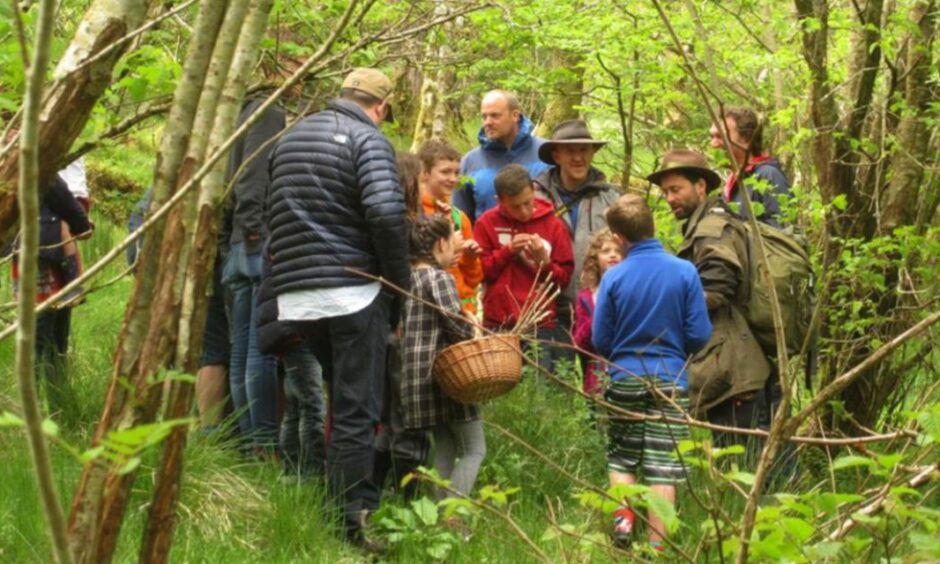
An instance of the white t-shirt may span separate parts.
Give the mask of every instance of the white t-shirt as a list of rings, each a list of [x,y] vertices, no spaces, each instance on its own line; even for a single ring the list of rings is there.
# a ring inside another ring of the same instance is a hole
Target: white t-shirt
[[[373,302],[381,290],[381,282],[372,282],[364,285],[295,291],[278,295],[277,300],[279,312],[278,319],[282,321],[312,321],[352,314],[362,310]]]
[[[89,198],[86,175],[83,156],[71,163],[64,169],[58,173],[67,184],[70,192],[77,198]]]

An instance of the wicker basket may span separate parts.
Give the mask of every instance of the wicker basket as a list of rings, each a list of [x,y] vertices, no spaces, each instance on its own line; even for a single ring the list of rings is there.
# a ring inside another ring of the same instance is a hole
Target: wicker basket
[[[501,334],[463,342],[451,346],[442,351],[435,360],[433,368],[434,379],[447,396],[461,403],[478,403],[495,398],[508,392],[520,381],[523,358],[520,351],[520,341],[518,335]]]

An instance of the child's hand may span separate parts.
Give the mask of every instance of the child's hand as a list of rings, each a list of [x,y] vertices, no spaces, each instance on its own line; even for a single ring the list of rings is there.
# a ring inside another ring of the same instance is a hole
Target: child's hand
[[[438,210],[443,214],[448,215],[451,213],[452,207],[449,203],[439,200],[435,200],[435,205]]]
[[[480,246],[476,241],[472,239],[468,239],[463,242],[461,250],[464,255],[471,259],[479,256],[482,254],[482,250]]]
[[[532,235],[528,246],[526,250],[529,255],[537,265],[542,265],[550,262],[550,257],[547,245],[545,243],[541,237],[537,235]]]
[[[518,254],[527,249],[529,245],[531,237],[529,234],[522,233],[520,234],[516,234],[512,239],[510,244],[510,248],[514,254]]]

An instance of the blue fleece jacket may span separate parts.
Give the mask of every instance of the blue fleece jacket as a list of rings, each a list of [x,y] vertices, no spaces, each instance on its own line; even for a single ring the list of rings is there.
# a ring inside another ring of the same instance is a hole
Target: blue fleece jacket
[[[592,330],[594,349],[610,361],[612,380],[618,380],[630,376],[655,376],[686,391],[688,387],[685,365],[688,357],[706,345],[712,332],[703,290],[698,274],[693,264],[666,253],[658,239],[649,239],[631,246],[624,261],[608,270],[603,277],[597,294]]]
[[[519,164],[525,166],[533,178],[551,166],[539,160],[538,151],[544,140],[532,135],[534,126],[528,118],[521,114],[519,121],[519,129],[511,148],[507,149],[502,142],[489,140],[481,127],[478,136],[480,146],[467,153],[461,160],[460,171],[461,176],[470,176],[473,180],[473,184],[467,183],[453,194],[452,203],[467,214],[474,222],[485,212],[497,205],[493,180],[500,169],[509,164]]]

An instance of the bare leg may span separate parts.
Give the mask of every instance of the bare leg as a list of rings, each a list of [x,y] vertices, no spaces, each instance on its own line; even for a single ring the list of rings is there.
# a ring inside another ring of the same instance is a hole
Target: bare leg
[[[649,510],[648,515],[650,530],[650,534],[649,539],[651,543],[660,543],[665,535],[665,528],[661,519],[653,512]],[[657,485],[651,485],[650,489],[654,495],[658,495],[666,500],[675,507],[676,500],[676,489],[674,485],[669,485],[659,484]]]
[[[197,372],[195,387],[197,406],[201,426],[215,426],[220,424],[227,396],[228,387],[227,382],[227,371],[225,365],[206,365]]]
[[[610,471],[609,474],[610,486],[623,485],[633,485],[637,483],[637,477],[633,474],[628,474],[612,471]]]

